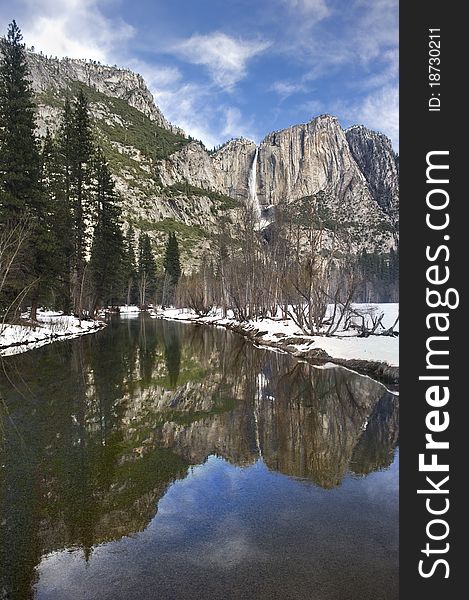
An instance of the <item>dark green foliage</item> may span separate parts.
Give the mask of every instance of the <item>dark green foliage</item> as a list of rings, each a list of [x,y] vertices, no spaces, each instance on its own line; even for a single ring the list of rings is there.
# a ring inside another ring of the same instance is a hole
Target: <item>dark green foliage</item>
[[[155,260],[151,246],[150,238],[147,233],[142,233],[139,238],[138,275],[139,299],[141,306],[146,306],[149,300],[156,290],[156,277],[157,277]]]
[[[73,245],[71,237],[72,223],[69,201],[66,192],[66,173],[59,143],[47,132],[41,157],[41,177],[42,187],[48,206],[48,217],[46,225],[48,231],[49,245],[41,258],[47,268],[43,285],[56,299],[56,306],[68,314],[71,309],[71,284],[70,277],[73,252]]]
[[[170,386],[174,389],[178,382],[181,364],[181,346],[180,337],[173,327],[165,328],[164,326],[163,331],[164,351],[165,363],[168,374],[168,379]]]
[[[74,305],[75,313],[81,315],[82,311],[82,291],[85,265],[86,239],[85,241],[86,215],[90,215],[92,208],[92,200],[88,191],[91,183],[93,146],[91,125],[88,108],[88,101],[81,91],[74,103],[70,124],[65,127],[71,127],[70,152],[70,181],[71,205],[73,218],[74,250],[74,274],[73,278],[74,290]]]
[[[123,277],[125,297],[126,304],[133,304],[138,302],[138,278],[135,251],[135,231],[131,223],[124,239],[123,270]]]
[[[94,307],[110,305],[117,303],[121,294],[124,275],[123,269],[124,247],[120,221],[121,212],[119,207],[114,184],[108,167],[102,152],[98,151],[95,162],[95,197],[96,223],[94,229],[93,243],[91,251],[90,268],[94,294]]]
[[[39,169],[39,155],[34,134],[35,126],[34,105],[25,53],[25,47],[22,41],[22,35],[14,20],[9,26],[6,38],[0,40],[0,208],[2,221],[19,219],[29,207],[38,210],[40,203],[40,194],[38,189]]]
[[[116,122],[111,124],[104,120],[97,120],[94,125],[98,131],[109,139],[125,145],[130,145],[142,151],[145,155],[154,160],[162,159],[179,150],[188,143],[189,139],[160,127],[148,117],[136,109],[130,106],[126,100],[117,98],[112,98],[78,81],[72,84],[72,93],[77,94],[84,93],[90,102],[99,102],[109,107],[111,113],[117,115],[126,123],[125,127]],[[112,157],[106,156],[110,162]],[[115,157],[118,161],[120,155]]]
[[[48,279],[51,265],[47,261],[53,244],[48,219],[48,203],[40,184],[40,158],[35,136],[34,104],[29,80],[24,46],[19,28],[14,20],[9,26],[6,38],[0,41],[0,225],[3,232],[16,227],[21,221],[26,220],[28,225],[28,241],[27,250],[24,255],[24,280],[14,282],[6,295],[11,299],[20,298],[29,291],[32,309],[31,316],[35,320],[38,300],[48,286]]]
[[[55,139],[47,132],[40,151],[35,135],[34,101],[29,85],[25,49],[19,29],[14,21],[9,27],[7,37],[0,42],[0,237],[27,222],[27,240],[14,256],[21,264],[12,269],[7,282],[0,291],[3,311],[13,304],[15,298],[31,304],[31,318],[36,318],[36,308],[40,303],[82,316],[84,312],[93,313],[99,305],[122,301],[129,277],[135,280],[135,260],[124,247],[120,221],[121,211],[109,168],[94,140],[87,99],[81,88],[73,101],[65,100],[62,120]]]
[[[178,282],[181,275],[181,269],[179,247],[176,235],[173,231],[170,231],[168,236],[163,263],[164,272],[164,276],[162,284],[161,297],[161,303],[163,307],[168,304],[173,304],[175,297],[175,293]]]
[[[357,301],[362,301],[367,302],[371,301],[392,302],[398,301],[399,277],[399,252],[392,249],[389,254],[368,253],[364,250],[359,258],[359,266],[362,276],[363,286],[357,297]]]
[[[165,271],[173,285],[176,285],[181,275],[181,269],[179,247],[175,232],[170,232],[169,234],[165,252],[164,262],[163,264]]]

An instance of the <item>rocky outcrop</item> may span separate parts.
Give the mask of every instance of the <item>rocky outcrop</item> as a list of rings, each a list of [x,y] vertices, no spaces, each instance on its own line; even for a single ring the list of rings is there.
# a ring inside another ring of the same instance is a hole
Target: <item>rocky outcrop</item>
[[[394,232],[396,211],[388,210],[375,193],[382,170],[378,161],[377,171],[373,173],[373,160],[368,165],[367,174],[370,180],[370,184],[353,155],[345,133],[334,116],[322,115],[305,124],[297,125],[269,134],[261,143],[258,149],[255,188],[261,206],[269,207],[301,201],[314,202],[314,195],[323,191],[326,204],[335,220],[349,231],[353,231],[353,244],[356,249],[363,248],[373,252],[387,251],[395,245]],[[245,203],[250,201],[249,179],[257,148],[254,142],[244,139],[229,141],[216,152],[210,155],[200,143],[192,142],[157,165],[157,172],[165,186],[183,181],[207,189],[220,190],[225,194]],[[384,165],[389,162],[389,146],[381,160]]]
[[[284,202],[290,202],[307,197],[312,197],[319,192],[324,192],[328,208],[332,209],[332,213],[339,222],[361,228],[358,244],[372,249],[375,240],[377,248],[387,249],[393,244],[389,217],[376,202],[365,177],[352,154],[344,132],[336,118],[329,115],[322,115],[305,124],[297,125],[268,135],[261,143],[259,149],[258,180],[258,196],[261,204],[274,205]]]
[[[365,181],[350,153],[344,133],[335,117],[324,115],[314,119],[308,123],[294,126],[270,134],[260,143],[258,177],[258,195],[262,204],[277,204],[282,201],[294,200],[303,197],[312,195],[322,190],[332,193],[342,202],[348,194],[362,195],[367,193]]]
[[[220,189],[221,182],[215,164],[201,142],[193,141],[186,145],[179,151],[173,154],[166,159],[160,162],[157,166],[157,173],[164,186],[170,186],[182,182],[187,182],[192,185],[206,189]]]
[[[355,126],[346,130],[345,134],[353,157],[367,181],[371,194],[380,207],[389,215],[394,224],[398,225],[399,197],[399,178],[398,159],[392,147],[391,140],[384,135],[370,130],[363,126]]]
[[[237,139],[230,141],[216,152],[212,154],[207,151],[201,142],[193,141],[180,150],[159,163],[157,167],[158,176],[164,185],[168,186],[183,182],[205,189],[218,190],[230,197],[243,202],[247,201],[249,194],[248,184],[249,176],[256,150],[255,142],[245,139]]]
[[[253,141],[242,138],[229,141],[213,155],[213,159],[218,176],[220,184],[226,194],[240,201],[246,202],[249,196],[249,177],[256,151],[256,145]]]
[[[155,104],[151,93],[148,89],[142,76],[129,70],[113,66],[103,65],[95,61],[65,58],[61,59],[48,57],[28,51],[28,64],[33,90],[38,94],[58,92],[62,95],[65,90],[70,90],[74,82],[78,81],[110,97],[121,99],[147,116],[159,126],[179,134],[183,133],[181,129],[173,126],[168,122],[160,110]]]
[[[242,138],[229,141],[215,152],[208,151],[201,142],[189,140],[180,130],[169,123],[156,105],[142,77],[129,70],[85,60],[55,59],[28,52],[29,67],[38,107],[38,133],[44,135],[47,128],[54,132],[58,126],[65,96],[75,96],[79,89],[84,89],[99,138],[104,147],[123,201],[125,216],[139,228],[140,222],[159,244],[158,222],[167,218],[195,228],[190,235],[205,238],[187,246],[186,264],[193,262],[190,254],[199,254],[207,246],[209,237],[218,231],[219,219],[230,222],[235,230],[240,214],[227,212],[227,196],[241,203],[254,202],[261,216],[262,228],[274,218],[278,204],[289,204],[294,212],[295,206],[315,202],[317,193],[322,192],[333,220],[353,243],[345,242],[351,250],[365,248],[371,252],[386,252],[396,244],[398,200],[397,160],[388,139],[363,127],[356,127],[344,132],[335,116],[322,115],[304,124],[296,125],[267,135],[260,145]],[[214,200],[216,193],[225,197]],[[329,244],[330,234],[323,239]]]

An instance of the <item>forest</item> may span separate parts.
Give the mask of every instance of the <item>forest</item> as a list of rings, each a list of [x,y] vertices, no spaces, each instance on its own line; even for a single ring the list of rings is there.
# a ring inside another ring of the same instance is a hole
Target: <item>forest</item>
[[[137,302],[144,307],[159,292],[162,300],[170,297],[181,271],[178,244],[175,234],[171,232],[168,237],[162,274],[157,272],[155,257],[147,233],[141,233],[137,240],[133,227],[129,226],[124,235],[121,203],[104,152],[95,138],[86,96],[80,91],[75,98],[65,99],[61,120],[56,135],[48,133],[42,141],[35,135],[35,103],[29,84],[25,49],[19,27],[13,22],[9,28],[7,37],[1,40],[0,92],[0,300],[3,317],[12,318],[25,306],[30,307],[30,320],[35,321],[38,306],[50,306],[67,314],[93,317],[100,307],[122,303]]]

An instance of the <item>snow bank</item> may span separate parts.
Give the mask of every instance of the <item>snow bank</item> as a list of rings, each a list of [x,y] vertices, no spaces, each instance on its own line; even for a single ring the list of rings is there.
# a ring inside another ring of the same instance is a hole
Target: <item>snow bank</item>
[[[104,327],[105,323],[101,321],[85,320],[80,320],[76,317],[64,315],[62,312],[44,311],[40,310],[38,313],[38,324],[33,326],[26,322],[14,325],[6,324],[0,327],[0,356],[4,356],[16,354],[39,347],[59,339],[64,339],[73,338],[78,336],[96,331]]]
[[[228,318],[223,319],[220,310],[214,311],[212,315],[205,317],[198,317],[194,312],[187,309],[166,309],[157,313],[160,317],[173,320],[194,321],[227,327],[241,328],[247,334],[256,331],[256,340],[264,345],[278,347],[279,340],[286,340],[287,347],[294,355],[296,350],[298,355],[305,354],[312,350],[323,350],[334,359],[381,362],[393,367],[399,367],[399,341],[397,337],[381,336],[372,336],[365,338],[359,338],[356,330],[338,331],[331,337],[306,335],[301,330],[291,319],[264,319],[240,323],[234,320],[232,314],[228,313]],[[382,322],[385,329],[393,325],[398,315],[399,305],[395,303],[384,304],[355,304],[354,308],[360,312],[370,313],[370,307],[376,316],[385,313]],[[396,325],[395,332],[400,329]]]
[[[123,305],[117,307],[119,311],[119,314],[127,314],[125,315],[132,314],[138,314],[142,311],[141,310],[138,306],[134,305]]]

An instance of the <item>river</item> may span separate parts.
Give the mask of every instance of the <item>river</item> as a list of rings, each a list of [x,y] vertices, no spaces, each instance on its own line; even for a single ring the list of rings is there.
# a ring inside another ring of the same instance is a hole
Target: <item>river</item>
[[[398,596],[398,397],[373,380],[339,367],[314,367],[285,355],[257,348],[239,336],[227,330],[141,317],[113,319],[103,331],[3,359],[0,377],[0,598],[54,600],[96,599],[225,600],[235,599],[396,600]]]

